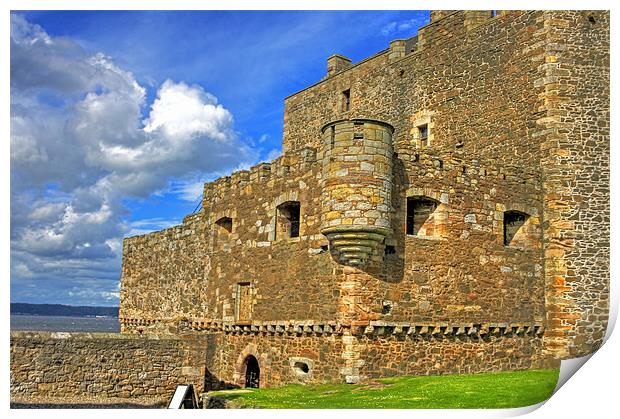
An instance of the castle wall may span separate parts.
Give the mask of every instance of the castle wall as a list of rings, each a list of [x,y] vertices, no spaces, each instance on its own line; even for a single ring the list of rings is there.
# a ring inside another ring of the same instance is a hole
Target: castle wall
[[[498,371],[549,368],[559,368],[559,362],[542,356],[542,339],[527,335],[515,337],[492,336],[483,338],[457,337],[445,337],[435,336],[411,338],[404,336],[392,336],[381,339],[373,339],[365,337],[359,343],[363,361],[358,373],[364,377],[374,378],[407,375],[469,374]]]
[[[275,387],[289,383],[300,383],[304,384],[358,382],[365,379],[410,374],[420,375],[431,374],[474,373],[535,368],[557,368],[560,362],[542,352],[542,335],[544,331],[541,325],[512,323],[479,324],[394,322],[375,321],[359,322],[330,328],[318,322],[299,327],[285,322],[265,328],[231,327],[218,335],[219,357],[214,358],[208,369],[223,381],[213,383],[212,389],[227,388],[233,386],[245,387],[245,362],[250,355],[256,358],[260,368],[260,387]],[[299,368],[305,363],[307,370]]]
[[[543,261],[541,255],[540,181],[536,175],[522,170],[499,169],[494,165],[469,165],[455,155],[450,160],[444,161],[441,170],[434,165],[432,159],[425,159],[409,173],[400,172],[398,177],[409,176],[414,179],[423,179],[414,186],[400,186],[395,194],[392,234],[385,242],[395,248],[395,254],[386,254],[381,262],[369,266],[364,271],[345,269],[344,274],[354,301],[352,317],[362,319],[382,319],[394,321],[446,321],[501,322],[508,321],[545,323]],[[433,235],[411,235],[405,233],[407,197],[432,197],[440,204],[435,211],[436,230]],[[527,224],[521,228],[529,233],[523,246],[505,246],[503,242],[504,234],[504,213],[508,210],[518,210],[530,215]]]
[[[327,382],[342,382],[340,371],[344,364],[342,353],[343,344],[340,336],[334,334],[328,335],[299,335],[286,333],[282,334],[227,334],[222,337],[220,343],[221,355],[217,370],[220,375],[227,378],[231,384],[245,387],[245,372],[243,363],[248,354],[256,357],[261,368],[260,387],[274,387],[289,383],[317,384]],[[294,364],[305,363],[308,367],[307,374]]]
[[[208,280],[206,269],[209,259],[204,243],[205,227],[202,212],[186,217],[183,224],[161,231],[145,235],[132,237],[124,240],[121,291],[121,300],[119,316],[124,319],[140,320],[143,324],[135,326],[143,326],[156,319],[178,320],[184,318],[207,317],[211,311],[207,301],[211,285]],[[122,328],[128,328],[127,323],[121,323]]]
[[[467,30],[464,24],[464,12],[453,13],[421,28],[416,51],[390,60],[390,50],[384,51],[285,99],[283,150],[295,150],[305,146],[318,147],[320,139],[317,134],[326,122],[344,119],[366,118],[383,121],[393,125],[395,150],[400,156],[403,152],[412,156],[417,152],[415,127],[426,121],[429,125],[430,144],[421,154],[432,152],[443,154],[452,151],[457,147],[472,158],[493,158],[499,166],[504,163],[524,167],[533,167],[539,164],[539,150],[537,140],[529,136],[533,116],[538,110],[538,92],[533,86],[535,65],[531,59],[541,54],[533,34],[542,24],[540,12],[517,12],[490,17],[478,26]],[[350,91],[350,106],[348,112],[343,105],[343,91]]]
[[[435,156],[422,157],[408,174],[404,171],[402,161],[395,170],[396,184],[393,190],[392,232],[385,243],[394,246],[395,254],[384,255],[384,246],[378,249],[379,258],[363,270],[352,270],[339,264],[337,249],[322,250],[329,243],[319,232],[322,207],[317,182],[321,168],[316,165],[310,170],[292,167],[285,178],[264,178],[261,182],[248,182],[240,187],[207,186],[222,197],[212,199],[207,221],[190,223],[162,232],[130,239],[126,243],[121,314],[124,331],[160,326],[157,320],[168,321],[174,334],[178,320],[218,319],[235,322],[238,283],[250,283],[251,321],[288,320],[378,319],[428,321],[500,321],[542,322],[544,318],[544,294],[540,234],[540,182],[535,173],[469,161],[455,152],[439,169]],[[440,202],[436,217],[444,217],[437,236],[405,235],[407,197],[431,197]],[[300,238],[278,238],[273,233],[278,202],[298,199],[301,203]],[[530,216],[526,229],[530,230],[530,238],[524,247],[503,246],[503,212],[516,208]],[[234,228],[223,236],[215,221],[224,216],[232,216]],[[407,188],[407,176],[424,180]],[[306,189],[296,189],[302,182]]]
[[[124,335],[113,333],[11,332],[10,346],[11,394],[18,396],[46,396],[57,397],[87,395],[102,397],[131,397],[150,396],[168,400],[178,383],[193,383],[198,392],[203,391],[205,378],[205,364],[214,349],[206,335],[197,336],[169,337]]]
[[[320,168],[316,160],[316,151],[310,148],[279,158],[266,167],[262,165],[205,186],[205,200],[203,205],[207,210],[210,235],[207,239],[210,254],[209,277],[215,289],[209,296],[208,304],[215,310],[214,318],[233,321],[238,308],[237,291],[239,284],[247,283],[250,288],[250,317],[245,320],[332,319],[336,313],[338,296],[334,292],[337,288],[332,282],[332,267],[329,252],[321,247],[327,245],[327,240],[319,233],[321,209],[318,183]],[[280,208],[290,202],[298,202],[300,206],[298,237],[291,237],[281,224]],[[233,231],[223,236],[216,226],[216,221],[224,216],[233,218]]]
[[[545,28],[538,35],[545,41],[545,50],[540,62],[537,84],[543,89],[540,119],[536,121],[539,129],[537,134],[543,139],[541,149],[545,152],[541,164],[544,179],[545,259],[549,328],[546,338],[546,348],[560,358],[584,357],[602,344],[608,321],[609,295],[609,224],[610,220],[609,169],[609,11],[581,12],[545,12]]]
[[[125,243],[120,317],[125,331],[157,327],[163,319],[173,333],[180,319],[198,320],[211,319],[235,321],[238,284],[250,283],[250,320],[315,319],[334,319],[338,303],[338,285],[333,283],[333,264],[328,250],[321,249],[329,243],[319,232],[321,209],[318,181],[321,168],[317,164],[315,150],[307,149],[280,158],[269,164],[262,164],[206,185],[203,209],[183,225],[162,231],[128,239]],[[301,204],[299,237],[290,238],[276,232],[278,205],[295,200]],[[223,218],[231,218],[233,228],[228,232],[216,223]]]
[[[264,382],[271,386],[303,379],[290,364],[297,357],[312,361],[312,381],[353,381],[398,372],[416,374],[489,371],[547,366],[550,356],[583,355],[599,345],[607,322],[608,284],[609,167],[608,51],[592,51],[593,44],[608,46],[608,13],[596,12],[593,24],[587,13],[503,11],[493,18],[488,11],[441,12],[412,39],[392,41],[389,49],[352,66],[345,57],[331,57],[327,78],[285,100],[283,156],[205,185],[202,209],[177,227],[124,241],[121,317],[124,333],[152,330],[174,333],[190,330],[217,334],[218,352],[209,365],[215,386],[241,381],[243,358],[252,353],[266,366]],[[381,231],[369,241],[367,226],[381,224]],[[376,327],[394,334],[373,336]],[[412,331],[406,340],[401,336],[404,329]]]

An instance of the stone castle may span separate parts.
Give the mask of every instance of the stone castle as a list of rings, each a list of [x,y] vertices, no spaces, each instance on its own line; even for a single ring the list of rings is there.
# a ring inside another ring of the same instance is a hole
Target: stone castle
[[[211,379],[206,385],[271,386],[294,382],[355,382],[374,377],[413,374],[467,373],[539,367],[592,352],[601,344],[607,326],[609,282],[609,18],[608,12],[538,11],[432,11],[431,21],[412,38],[391,41],[389,48],[355,64],[341,54],[328,57],[326,78],[285,99],[282,157],[205,184],[201,210],[186,217],[181,225],[124,241],[120,314],[123,333],[196,333],[211,337],[204,371]]]
[[[186,217],[180,226],[124,240],[121,291],[121,336],[11,334],[12,394],[46,394],[93,393],[120,396],[167,394],[179,380],[194,383],[200,391],[231,386],[265,387],[291,383],[348,382],[398,375],[465,373],[557,366],[559,360],[590,354],[602,344],[609,315],[609,12],[601,11],[432,11],[431,21],[412,38],[392,41],[389,48],[355,64],[339,54],[328,57],[326,78],[285,99],[282,157],[205,185],[201,210]]]

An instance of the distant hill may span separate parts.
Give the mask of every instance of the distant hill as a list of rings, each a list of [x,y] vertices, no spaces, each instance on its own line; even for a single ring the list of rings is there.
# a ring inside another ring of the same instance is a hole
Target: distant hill
[[[118,317],[119,307],[87,306],[73,306],[57,304],[40,304],[18,303],[10,303],[10,314],[23,314],[49,316],[62,316],[85,317],[99,316]]]

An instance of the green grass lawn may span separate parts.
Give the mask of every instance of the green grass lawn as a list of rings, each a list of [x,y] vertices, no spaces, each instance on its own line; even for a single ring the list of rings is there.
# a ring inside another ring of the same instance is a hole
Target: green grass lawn
[[[305,385],[289,385],[277,388],[259,389],[244,389],[212,392],[208,394],[232,401],[232,407],[269,408],[507,408],[527,406],[546,400],[550,397],[557,383],[559,370],[550,369],[463,375],[425,376],[412,376],[378,379],[368,383],[356,385],[339,384]]]

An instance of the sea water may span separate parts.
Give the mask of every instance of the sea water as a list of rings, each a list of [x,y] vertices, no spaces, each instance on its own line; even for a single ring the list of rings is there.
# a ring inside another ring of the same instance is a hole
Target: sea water
[[[53,331],[76,332],[120,332],[120,324],[118,318],[108,317],[79,317],[57,316],[16,315],[12,314],[10,317],[10,327],[11,331]]]

